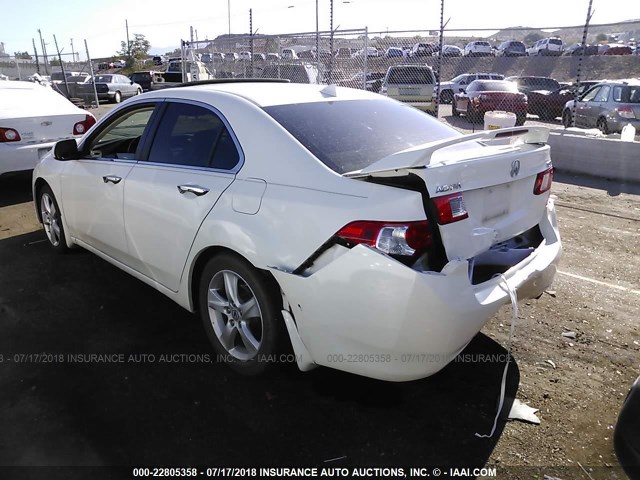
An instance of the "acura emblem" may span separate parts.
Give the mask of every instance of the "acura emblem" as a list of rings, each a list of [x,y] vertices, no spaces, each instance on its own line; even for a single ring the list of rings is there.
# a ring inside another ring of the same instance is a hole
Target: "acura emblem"
[[[514,160],[511,164],[511,168],[510,175],[512,178],[515,177],[519,174],[520,166],[520,161],[518,160]]]

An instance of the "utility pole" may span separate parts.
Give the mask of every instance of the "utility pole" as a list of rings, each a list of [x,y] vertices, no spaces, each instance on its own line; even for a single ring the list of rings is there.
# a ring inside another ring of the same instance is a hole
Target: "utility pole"
[[[252,10],[250,7],[249,12],[249,17],[250,39],[250,63],[251,73],[250,78],[253,78],[254,74],[254,57],[253,59],[254,51],[254,41],[253,34],[254,36],[252,25]],[[246,68],[245,70],[245,78],[246,76]]]
[[[76,58],[74,50],[73,38],[71,38],[70,44],[71,42],[72,57],[72,61],[76,62]]]
[[[586,41],[588,32],[589,24],[593,15],[592,10],[592,5],[593,1],[589,0],[586,19],[583,31],[581,46],[581,52],[578,61],[576,76],[576,84],[574,92],[574,98],[572,110],[572,126],[575,127],[576,107],[579,95],[578,92],[580,86],[581,74],[582,63],[586,48]]]
[[[435,101],[435,117],[438,118],[439,113],[440,95],[440,91],[442,64],[443,53],[444,37],[443,39],[445,23],[444,22],[444,0],[441,0],[440,19],[439,44],[439,53],[437,61],[437,87]]]
[[[38,54],[35,43],[35,41],[32,37],[32,41],[34,52],[36,63],[36,69],[38,74],[40,74],[40,70],[39,63]]]
[[[190,42],[193,43],[194,41],[194,31],[193,26],[190,26]]]
[[[39,36],[41,44],[44,64],[45,74],[48,75],[48,64],[47,66],[48,60],[44,41],[42,37],[41,31],[42,30],[38,29]]]
[[[130,57],[131,57],[130,41],[129,36],[128,20],[126,18],[125,20],[126,33],[127,43],[127,56]]]

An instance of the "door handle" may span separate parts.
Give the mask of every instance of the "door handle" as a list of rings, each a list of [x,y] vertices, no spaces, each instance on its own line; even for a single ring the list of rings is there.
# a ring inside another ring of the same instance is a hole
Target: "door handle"
[[[122,179],[121,177],[113,175],[105,175],[107,176],[103,176],[103,182],[105,183],[109,183],[118,184]]]
[[[210,190],[207,188],[195,185],[178,185],[177,187],[179,192],[182,194],[188,193],[192,193],[196,195],[197,196],[201,196],[207,194]]]

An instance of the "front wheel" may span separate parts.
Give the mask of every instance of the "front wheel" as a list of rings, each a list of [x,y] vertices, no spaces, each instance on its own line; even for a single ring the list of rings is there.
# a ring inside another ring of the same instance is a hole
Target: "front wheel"
[[[141,95],[143,92],[143,90],[139,88],[138,90],[137,88],[136,95]]]
[[[523,126],[526,120],[526,114],[521,114],[516,116],[516,126]]]
[[[242,259],[229,254],[220,254],[209,260],[201,275],[199,289],[199,301],[200,313],[204,328],[209,339],[220,359],[236,372],[246,375],[256,375],[262,373],[273,364],[274,356],[279,353],[285,336],[284,323],[280,315],[281,300],[279,291],[271,278]]]
[[[573,127],[572,126],[573,122],[571,113],[569,110],[565,110],[562,114],[562,123],[565,128]]]
[[[458,117],[460,116],[460,112],[457,110],[455,98],[452,103],[452,114],[454,117]]]
[[[60,210],[50,186],[44,186],[39,193],[38,204],[41,218],[46,235],[52,248],[59,253],[63,253],[68,251],[65,234],[61,218]]]

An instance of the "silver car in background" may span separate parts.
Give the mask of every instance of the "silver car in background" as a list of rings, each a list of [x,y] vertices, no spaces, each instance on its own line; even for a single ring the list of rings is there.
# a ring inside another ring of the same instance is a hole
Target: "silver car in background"
[[[631,79],[629,80],[605,81],[592,87],[579,98],[575,104],[575,125],[581,127],[598,127],[604,134],[619,132],[628,124],[634,125],[636,130],[640,129],[640,80]],[[566,103],[562,114],[563,126],[568,127],[573,125],[574,100]]]

